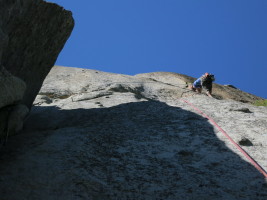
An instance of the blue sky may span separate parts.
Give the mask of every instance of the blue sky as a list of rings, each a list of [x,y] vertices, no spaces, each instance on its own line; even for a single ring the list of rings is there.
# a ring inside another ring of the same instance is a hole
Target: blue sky
[[[47,0],[56,3],[73,12],[73,16],[75,20],[75,29],[56,62],[57,65],[95,69],[103,71],[133,75],[141,73],[161,71],[182,73],[196,78],[207,72],[215,74],[217,84],[231,84],[242,90],[267,99],[266,79],[267,75],[267,0],[74,0]]]

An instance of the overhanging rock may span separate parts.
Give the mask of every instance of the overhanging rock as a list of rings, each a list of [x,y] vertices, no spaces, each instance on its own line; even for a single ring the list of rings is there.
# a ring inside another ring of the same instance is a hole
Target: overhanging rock
[[[72,17],[72,13],[55,4],[46,2],[42,0],[0,0],[0,63],[11,73],[25,82],[27,86],[22,102],[30,108],[42,85],[43,81],[54,64],[59,54],[70,35],[74,26],[74,21]]]

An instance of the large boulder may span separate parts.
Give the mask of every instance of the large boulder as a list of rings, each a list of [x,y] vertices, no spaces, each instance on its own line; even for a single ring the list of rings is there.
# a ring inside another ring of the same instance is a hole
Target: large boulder
[[[5,69],[3,66],[0,66],[0,123],[0,139],[9,135],[12,135],[21,130],[23,126],[23,121],[27,114],[28,114],[29,110],[25,105],[20,104],[26,89],[26,84],[20,79],[12,75],[7,71]]]
[[[26,84],[20,79],[11,75],[8,71],[7,72],[3,66],[0,66],[0,108],[5,107],[5,106],[14,104],[18,102],[23,98],[24,92],[26,88]]]
[[[46,2],[42,0],[0,0],[0,63],[10,72],[15,76],[23,80],[27,86],[22,102],[30,108],[41,86],[43,81],[55,62],[66,41],[70,35],[74,25],[74,21],[72,17],[72,13],[55,4]]]
[[[65,10],[61,7],[55,4],[46,2],[42,0],[0,0],[0,123],[0,139],[5,138],[16,133],[22,129],[24,120],[27,115],[32,104],[42,85],[43,81],[55,62],[59,53],[62,49],[66,41],[70,35],[74,25],[74,21],[71,12]]]

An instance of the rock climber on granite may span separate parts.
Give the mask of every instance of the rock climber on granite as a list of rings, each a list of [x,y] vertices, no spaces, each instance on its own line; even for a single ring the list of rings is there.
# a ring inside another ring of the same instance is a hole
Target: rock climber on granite
[[[212,82],[216,80],[215,79],[214,75],[211,74],[206,72],[206,73],[196,80],[191,87],[192,90],[196,92],[200,93],[202,92],[202,88],[204,88],[206,90],[206,94],[210,97],[213,97],[211,96],[212,90]]]

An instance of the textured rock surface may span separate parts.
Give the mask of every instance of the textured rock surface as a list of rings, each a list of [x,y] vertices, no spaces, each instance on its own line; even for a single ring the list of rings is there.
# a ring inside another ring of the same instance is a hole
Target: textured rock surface
[[[9,135],[14,134],[22,128],[24,118],[27,114],[46,76],[52,67],[59,53],[63,47],[73,28],[74,22],[71,13],[56,5],[57,4],[48,3],[42,0],[0,0],[0,95],[0,139]],[[7,71],[11,73],[10,75]]]
[[[13,76],[7,71],[5,69],[3,66],[0,66],[0,108],[5,107],[5,106],[14,104],[19,101],[22,100],[26,87],[26,85],[23,81],[18,78]]]
[[[242,91],[238,89],[231,85],[220,85],[215,83],[214,85],[213,83],[213,96],[218,99],[230,99],[246,103],[252,103],[256,101],[257,100],[262,100],[262,98],[256,96]],[[189,76],[175,73],[165,72],[156,72],[154,73],[139,74],[136,76],[140,77],[151,78],[161,82],[169,84],[178,86],[179,87],[183,86],[184,84],[189,85],[193,83],[196,79]]]
[[[55,4],[49,3],[42,0],[0,0],[0,63],[10,72],[15,76],[23,80],[27,86],[22,102],[30,108],[41,86],[43,81],[53,65],[59,53],[63,47],[73,28],[74,23],[71,12],[67,11]]]
[[[14,134],[18,131],[22,129],[23,125],[23,121],[29,111],[27,107],[20,104],[22,100],[26,88],[26,84],[20,79],[11,75],[3,66],[0,66],[0,140]]]
[[[59,199],[95,199],[146,199],[189,200],[208,199],[265,200],[267,196],[267,183],[263,177],[224,137],[212,124],[193,110],[190,106],[179,100],[181,96],[196,105],[214,119],[237,143],[247,140],[253,144],[242,146],[263,168],[267,169],[266,157],[267,153],[267,108],[254,106],[230,100],[221,100],[209,98],[204,95],[198,95],[186,89],[187,85],[182,78],[173,80],[163,73],[156,79],[147,74],[146,77],[121,75],[83,69],[55,67],[51,71],[34,103],[35,105],[24,129],[23,134],[10,138],[8,145],[0,151],[0,191],[2,199]],[[179,82],[179,87],[172,86]]]

